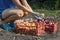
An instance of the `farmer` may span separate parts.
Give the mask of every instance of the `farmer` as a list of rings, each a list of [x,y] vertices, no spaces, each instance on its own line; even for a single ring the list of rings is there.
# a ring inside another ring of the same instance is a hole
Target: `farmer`
[[[32,13],[33,11],[27,2],[27,0],[0,0],[0,17],[2,20],[0,23],[1,24],[11,22],[13,20],[14,20],[18,19],[22,17],[26,14],[28,13]]]

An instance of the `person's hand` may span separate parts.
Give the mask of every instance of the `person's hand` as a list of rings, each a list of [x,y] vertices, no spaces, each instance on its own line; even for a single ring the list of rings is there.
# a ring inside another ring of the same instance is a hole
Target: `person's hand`
[[[44,15],[45,14],[41,14],[37,12],[34,12],[32,13],[34,16],[35,17],[38,19],[43,19]]]
[[[33,12],[31,9],[29,12],[26,11],[22,11],[26,14],[32,14]]]
[[[34,12],[31,14],[38,16],[40,16],[40,13],[36,12]]]
[[[33,14],[37,16],[41,16],[44,17],[45,15],[46,14],[42,13],[41,14],[37,12],[33,12]]]

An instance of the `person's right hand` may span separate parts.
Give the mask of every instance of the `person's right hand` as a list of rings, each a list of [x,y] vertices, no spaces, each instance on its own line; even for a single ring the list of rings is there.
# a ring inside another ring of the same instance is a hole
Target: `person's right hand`
[[[44,18],[45,14],[43,13],[41,13],[41,14],[37,12],[33,12],[34,15],[39,16],[43,16]]]
[[[40,16],[40,13],[36,12],[34,12],[31,14],[38,16]]]
[[[43,19],[44,18],[44,14],[41,14],[37,12],[34,12],[32,13],[34,16],[35,17],[38,19]]]

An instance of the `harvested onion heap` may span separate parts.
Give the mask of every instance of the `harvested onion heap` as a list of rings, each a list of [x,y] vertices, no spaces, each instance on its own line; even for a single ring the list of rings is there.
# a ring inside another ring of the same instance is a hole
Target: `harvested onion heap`
[[[30,22],[24,19],[25,20],[19,20],[15,21],[18,26],[17,28],[20,29],[24,28],[22,29],[29,29],[27,30],[31,29],[35,29],[36,27],[34,26],[36,26],[34,22]]]

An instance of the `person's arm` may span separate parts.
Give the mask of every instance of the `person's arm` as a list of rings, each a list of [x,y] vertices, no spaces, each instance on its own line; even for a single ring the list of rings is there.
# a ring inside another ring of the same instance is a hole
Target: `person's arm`
[[[12,0],[15,5],[22,10],[27,12],[32,13],[34,11],[30,11],[27,7],[23,6],[19,0]]]
[[[26,6],[29,10],[33,11],[29,4],[28,4],[27,0],[21,0],[24,6]]]

